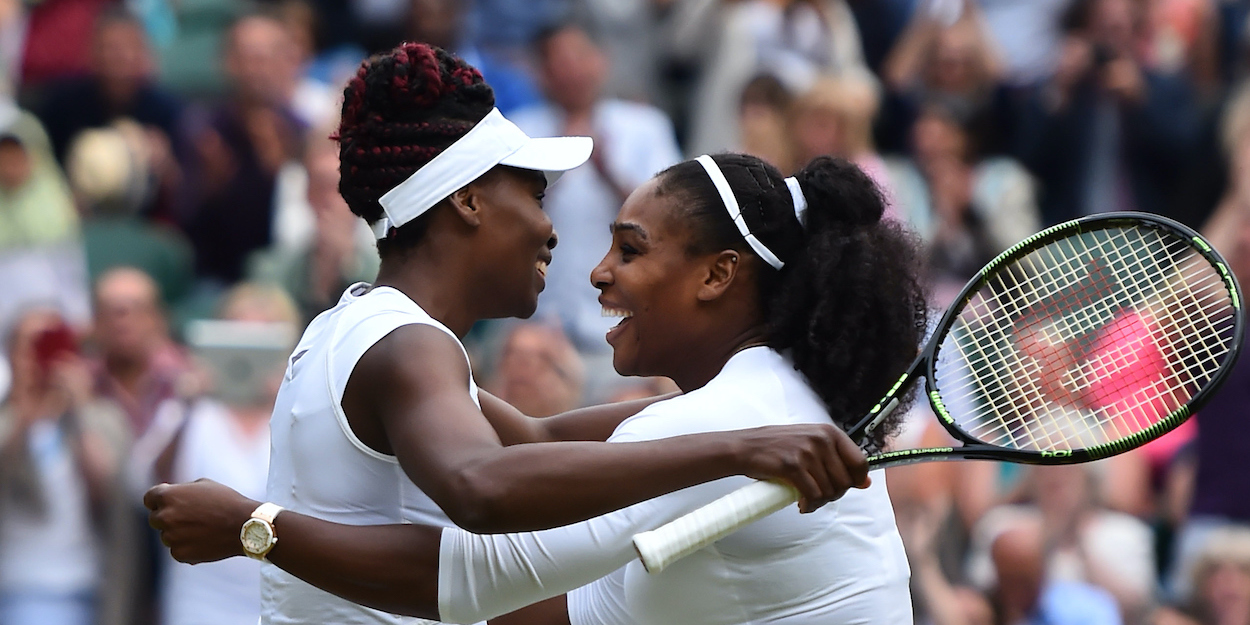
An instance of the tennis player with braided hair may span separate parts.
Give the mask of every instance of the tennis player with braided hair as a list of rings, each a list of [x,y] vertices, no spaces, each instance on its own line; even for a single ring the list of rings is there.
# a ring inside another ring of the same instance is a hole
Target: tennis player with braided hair
[[[882,219],[885,203],[865,173],[845,161],[819,158],[791,179],[753,156],[721,155],[683,162],[659,174],[629,197],[613,225],[613,247],[591,276],[606,310],[624,318],[607,336],[620,374],[671,376],[685,394],[653,404],[617,426],[609,441],[624,443],[769,425],[833,423],[846,428],[869,410],[915,356],[925,321],[915,245],[899,224]],[[583,522],[544,531],[491,535],[419,526],[350,527],[284,511],[276,524],[282,541],[268,556],[279,567],[333,593],[380,609],[465,623],[516,611],[507,622],[595,624],[910,623],[907,564],[881,474],[869,486],[807,515],[790,508],[763,519],[651,576],[634,559],[630,538],[743,486],[747,478],[727,478],[675,492]],[[241,554],[235,536],[255,503],[211,482],[161,488],[151,519],[178,560],[197,562]],[[876,429],[872,445],[880,446],[894,423]]]
[[[532,315],[556,240],[540,202],[548,179],[587,160],[591,147],[587,138],[530,139],[493,109],[493,93],[475,69],[442,50],[419,44],[407,44],[366,62],[347,86],[340,131],[341,191],[353,211],[370,222],[377,236],[381,262],[377,284],[350,287],[337,305],[311,322],[290,358],[271,421],[273,446],[266,505],[253,507],[242,543],[250,556],[262,558],[276,542],[274,516],[283,508],[353,525],[421,523],[483,531],[518,531],[570,524],[697,483],[739,474],[787,480],[805,492],[812,508],[867,480],[863,454],[833,426],[764,429],[626,445],[591,442],[526,443],[545,441],[603,441],[619,423],[648,402],[591,409],[543,420],[530,419],[476,388],[460,339],[479,318]],[[334,597],[275,567],[264,567],[261,592],[264,623],[396,623],[408,620]],[[241,543],[237,527],[231,544]]]

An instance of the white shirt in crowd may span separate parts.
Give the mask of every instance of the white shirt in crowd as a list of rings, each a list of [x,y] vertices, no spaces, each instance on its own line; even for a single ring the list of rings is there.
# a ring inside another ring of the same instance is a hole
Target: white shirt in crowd
[[[11,505],[0,523],[0,592],[67,596],[93,592],[97,587],[100,557],[88,507],[87,487],[64,433],[55,420],[40,420],[30,425],[27,435],[31,460],[36,471],[45,509],[41,512]]]
[[[546,531],[499,535],[477,535],[453,528],[442,533],[439,578],[439,611],[444,621],[462,623],[489,618],[565,591],[572,625],[750,624],[805,625],[844,623],[894,625],[912,622],[908,565],[886,489],[884,472],[876,471],[870,489],[850,491],[841,499],[805,516],[792,506],[745,528],[652,576],[636,561],[630,538],[638,531],[651,529],[751,482],[747,477],[729,478],[678,491],[589,521]],[[701,432],[735,430],[775,424],[828,423],[827,413],[818,397],[786,358],[764,346],[734,354],[721,372],[703,388],[653,405],[623,422],[610,438],[611,442],[641,441]]]
[[[228,486],[253,499],[263,499],[269,462],[270,442],[267,424],[256,431],[247,432],[225,406],[215,401],[201,400],[192,404],[180,437],[170,477],[175,482],[187,482],[207,478]],[[256,625],[260,612],[260,562],[247,558],[235,558],[192,566],[175,561],[165,553],[166,562],[162,587],[161,608],[163,625]]]
[[[444,513],[407,477],[396,458],[368,448],[352,431],[341,406],[342,395],[356,363],[370,347],[397,328],[409,324],[429,325],[447,333],[459,344],[458,337],[401,292],[389,287],[370,288],[363,283],[350,286],[336,306],[311,321],[293,352],[276,400],[271,423],[272,448],[266,499],[290,510],[339,523],[358,525],[417,523],[445,527],[452,525]],[[261,574],[262,625],[308,625],[330,623],[337,625],[411,624],[425,621],[365,608],[322,591],[275,567],[265,564]],[[477,402],[477,387],[470,375],[465,390]]]
[[[558,184],[547,191],[544,206],[559,236],[559,242],[547,275],[546,287],[539,300],[537,316],[557,318],[580,351],[608,352],[604,336],[617,320],[602,317],[597,291],[589,282],[589,274],[611,247],[610,226],[624,200],[600,174],[593,163],[588,162],[563,174]],[[648,105],[620,100],[604,100],[596,104],[593,113],[595,151],[601,154],[607,169],[627,194],[660,171],[680,161],[681,156],[670,120],[658,109]],[[534,138],[564,135],[564,113],[550,103],[524,109],[509,115],[509,119]]]

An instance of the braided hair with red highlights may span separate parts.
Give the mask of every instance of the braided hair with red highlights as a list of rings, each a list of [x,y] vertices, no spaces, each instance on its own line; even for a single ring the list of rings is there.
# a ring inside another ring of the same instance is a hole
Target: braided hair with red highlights
[[[494,108],[494,94],[477,69],[443,49],[423,43],[404,43],[389,52],[366,60],[345,87],[341,121],[336,137],[340,148],[340,192],[353,213],[372,223],[383,217],[384,213],[378,199],[403,181],[465,134]],[[421,240],[428,222],[429,213],[393,230],[377,244],[381,256],[411,248]]]

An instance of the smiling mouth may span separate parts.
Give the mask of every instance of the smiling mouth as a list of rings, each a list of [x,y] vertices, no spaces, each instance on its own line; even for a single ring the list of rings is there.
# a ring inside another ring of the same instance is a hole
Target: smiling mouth
[[[539,275],[545,279],[547,274],[548,266],[548,262],[540,259],[535,264],[535,268]]]
[[[602,306],[602,310],[601,317],[619,317],[627,319],[634,315],[631,311],[624,309],[614,308],[606,306]]]
[[[609,330],[608,334],[611,335],[627,323],[633,317],[633,312],[626,309],[617,308],[608,306],[602,306],[601,316],[608,318],[620,318],[620,321]]]

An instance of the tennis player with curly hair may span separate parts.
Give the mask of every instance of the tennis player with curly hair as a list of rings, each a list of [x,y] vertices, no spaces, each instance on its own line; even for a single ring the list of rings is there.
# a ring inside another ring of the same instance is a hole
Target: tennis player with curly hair
[[[882,219],[885,202],[864,172],[844,161],[819,157],[791,179],[750,155],[720,155],[683,162],[661,173],[630,195],[613,224],[613,246],[591,276],[606,312],[623,318],[607,335],[620,374],[670,376],[685,394],[652,404],[618,425],[609,440],[621,444],[779,424],[834,424],[846,429],[870,409],[915,356],[926,323],[915,241],[897,223]],[[599,624],[860,623],[910,623],[909,571],[881,473],[870,484],[806,516],[792,508],[776,513],[651,576],[635,561],[630,538],[742,487],[748,478],[730,477],[671,493],[580,523],[543,531],[488,535],[416,525],[352,527],[283,511],[275,524],[282,541],[268,556],[279,568],[342,597],[388,611],[466,623],[521,610],[496,622]],[[147,497],[154,524],[179,560],[197,562],[241,554],[236,536],[256,503],[211,482],[157,488]],[[896,424],[887,421],[869,444],[878,448]]]

